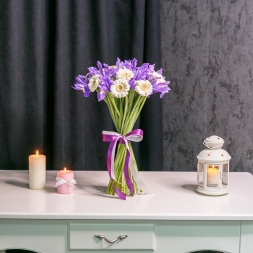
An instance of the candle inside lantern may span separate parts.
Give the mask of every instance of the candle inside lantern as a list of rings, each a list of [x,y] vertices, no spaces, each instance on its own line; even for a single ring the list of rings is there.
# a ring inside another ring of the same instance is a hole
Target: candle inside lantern
[[[207,172],[207,184],[210,185],[217,185],[218,183],[219,171],[218,166],[209,166]]]
[[[35,190],[43,189],[45,187],[46,181],[46,156],[44,155],[39,154],[39,151],[37,150],[35,155],[30,155],[29,158],[29,188]]]
[[[71,180],[69,185],[67,182],[69,182],[67,181],[74,179],[74,172],[70,170],[67,170],[66,167],[62,170],[57,172],[57,177],[61,179],[65,180],[65,183],[61,184],[62,185],[57,186],[57,192],[61,194],[69,194],[73,193],[74,189],[74,185],[71,185]]]

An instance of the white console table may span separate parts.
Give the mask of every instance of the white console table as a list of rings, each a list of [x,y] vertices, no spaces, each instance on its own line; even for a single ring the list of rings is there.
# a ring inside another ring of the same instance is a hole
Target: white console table
[[[71,195],[58,195],[54,187],[55,183],[56,171],[47,172],[47,182],[45,190],[29,190],[28,185],[28,171],[1,171],[0,173],[0,250],[13,248],[28,249],[43,253],[75,253],[88,252],[97,253],[106,252],[177,253],[186,253],[201,250],[218,250],[222,252],[237,253],[253,253],[253,176],[248,173],[230,173],[230,193],[225,196],[212,197],[195,193],[197,173],[193,172],[140,172],[141,177],[152,194],[128,197],[126,201],[104,194],[108,180],[107,172],[75,171],[78,189]],[[94,237],[94,235],[103,235],[111,240],[121,235],[127,235],[127,237],[110,244],[104,240]]]

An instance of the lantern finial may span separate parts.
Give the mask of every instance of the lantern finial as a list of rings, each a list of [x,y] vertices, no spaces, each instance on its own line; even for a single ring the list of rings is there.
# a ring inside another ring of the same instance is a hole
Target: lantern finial
[[[211,136],[205,139],[203,143],[205,147],[206,146],[209,149],[221,149],[224,143],[224,141],[221,137],[214,135],[212,136]]]

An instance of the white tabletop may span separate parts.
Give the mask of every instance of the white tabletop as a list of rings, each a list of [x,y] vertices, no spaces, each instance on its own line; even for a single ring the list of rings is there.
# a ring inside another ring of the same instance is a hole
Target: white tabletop
[[[140,176],[152,194],[129,197],[125,201],[113,196],[106,195],[105,192],[108,181],[108,175],[106,171],[75,171],[75,178],[77,181],[77,190],[72,194],[56,194],[55,183],[56,171],[48,171],[46,187],[44,190],[32,190],[28,188],[28,171],[10,171],[0,170],[0,219],[91,219],[156,220],[253,220],[253,178],[251,174],[243,172],[238,172],[230,173],[230,191],[228,195],[222,196],[208,196],[202,195],[196,192],[196,180],[197,176],[196,172],[140,172]]]

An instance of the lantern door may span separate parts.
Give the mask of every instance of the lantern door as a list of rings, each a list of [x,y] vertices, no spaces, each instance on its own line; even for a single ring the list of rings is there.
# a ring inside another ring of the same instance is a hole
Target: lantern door
[[[204,164],[199,162],[198,165],[198,185],[202,187],[204,187]]]
[[[229,164],[227,163],[225,164],[223,164],[222,167],[222,188],[228,187],[228,183],[229,177],[228,172],[229,174]]]

